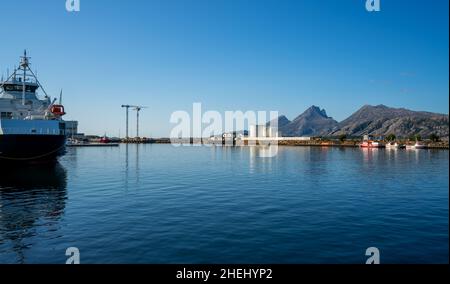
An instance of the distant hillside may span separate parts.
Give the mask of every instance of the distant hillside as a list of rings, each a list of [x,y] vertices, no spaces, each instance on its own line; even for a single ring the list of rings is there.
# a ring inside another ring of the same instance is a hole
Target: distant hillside
[[[361,136],[366,134],[375,135],[383,135],[394,134],[399,137],[408,137],[414,135],[419,135],[423,137],[427,137],[434,133],[441,137],[449,137],[449,116],[447,115],[425,112],[413,111],[401,108],[392,108],[382,105],[374,106],[366,105],[345,120],[339,123],[338,130],[330,132],[331,136],[344,134],[354,136]]]
[[[302,114],[292,121],[290,121],[284,116],[278,117],[278,125],[280,134],[285,137],[300,136],[337,136],[345,134],[350,136],[377,135],[385,136],[390,134],[394,134],[399,137],[409,137],[415,135],[419,135],[423,137],[428,137],[433,133],[445,139],[449,138],[449,116],[444,114],[439,114],[427,112],[413,111],[401,108],[392,108],[382,105],[374,106],[366,105],[350,116],[350,117],[339,123],[327,115],[326,111],[315,106],[311,107]]]

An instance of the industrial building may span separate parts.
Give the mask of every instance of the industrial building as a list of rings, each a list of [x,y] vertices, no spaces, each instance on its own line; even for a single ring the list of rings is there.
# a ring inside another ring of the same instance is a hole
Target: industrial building
[[[66,136],[70,137],[75,136],[78,134],[78,121],[65,121],[65,126]]]
[[[244,141],[311,141],[313,137],[283,137],[279,135],[278,128],[264,125],[251,125],[248,137],[242,137],[241,139]]]
[[[278,129],[276,128],[264,125],[251,125],[250,128],[249,134],[249,138],[275,138],[279,136],[278,131]]]

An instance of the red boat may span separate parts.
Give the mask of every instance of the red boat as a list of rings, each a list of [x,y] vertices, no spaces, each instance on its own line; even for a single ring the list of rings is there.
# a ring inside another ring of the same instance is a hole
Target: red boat
[[[111,142],[111,141],[106,135],[102,137],[99,142],[102,143],[106,144]]]
[[[373,141],[365,141],[359,146],[362,148],[383,148],[385,147],[382,143]]]

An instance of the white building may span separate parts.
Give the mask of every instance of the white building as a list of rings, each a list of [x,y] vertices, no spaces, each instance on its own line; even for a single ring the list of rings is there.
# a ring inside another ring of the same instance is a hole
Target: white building
[[[369,135],[364,135],[363,139],[364,141],[368,141],[373,140],[373,136]]]
[[[259,138],[273,138],[278,137],[278,129],[276,128],[263,125],[251,125],[250,128],[249,134],[249,138],[254,138],[252,139]]]
[[[251,126],[250,127],[249,135],[247,138],[243,138],[242,140],[253,141],[257,141],[255,140],[262,141],[310,141],[313,139],[310,137],[280,137],[279,135],[278,128],[274,127],[271,127],[263,125],[253,125]]]

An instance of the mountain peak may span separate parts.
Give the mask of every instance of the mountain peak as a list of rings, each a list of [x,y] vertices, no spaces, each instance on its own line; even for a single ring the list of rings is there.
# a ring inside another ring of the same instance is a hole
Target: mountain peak
[[[282,127],[287,125],[288,124],[292,122],[286,117],[287,116],[281,115],[276,119],[274,119],[279,121],[277,123],[278,127]],[[273,125],[272,121],[269,121],[267,124],[267,126],[271,126],[272,123]]]
[[[281,132],[284,136],[318,136],[326,134],[332,131],[336,127],[338,123],[336,121],[329,117],[324,109],[321,109],[317,106],[312,106],[299,116],[293,121],[279,128]]]
[[[327,114],[325,109],[320,109],[320,107],[314,105],[312,106],[306,110],[304,114],[309,116],[314,115],[316,114],[325,118],[330,118],[327,115]]]
[[[364,109],[389,109],[391,108],[383,104],[375,105],[367,105],[369,104],[365,105],[360,109],[366,110]]]

